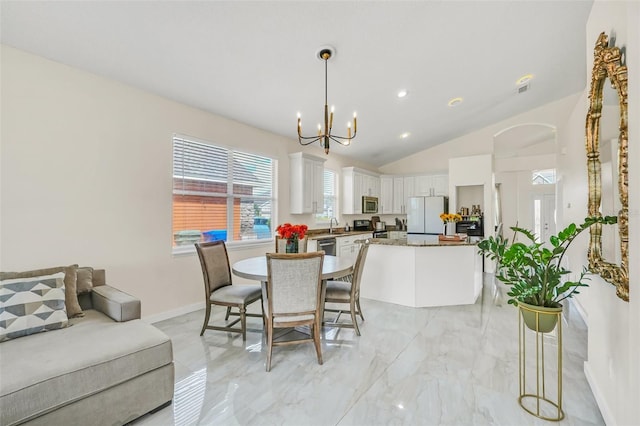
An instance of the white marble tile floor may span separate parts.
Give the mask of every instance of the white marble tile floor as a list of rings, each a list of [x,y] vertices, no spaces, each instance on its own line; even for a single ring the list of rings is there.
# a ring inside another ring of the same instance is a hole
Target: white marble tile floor
[[[175,394],[171,405],[134,422],[135,426],[164,425],[444,425],[546,425],[550,424],[525,412],[518,404],[518,328],[517,309],[505,303],[501,294],[495,297],[493,277],[486,274],[483,294],[475,305],[418,309],[361,299],[365,320],[360,327],[362,335],[358,338],[352,329],[325,328],[322,341],[323,365],[318,365],[312,343],[274,348],[271,373],[265,371],[266,353],[260,318],[250,318],[246,343],[240,335],[208,330],[203,337],[199,336],[204,315],[203,310],[154,324],[172,338],[176,371]],[[586,327],[577,314],[568,310],[570,314],[564,323],[563,407],[566,417],[558,424],[571,425],[605,425],[583,372],[586,350]],[[550,353],[556,350],[555,337],[549,337],[545,344]],[[224,309],[214,309],[215,321],[222,321]]]

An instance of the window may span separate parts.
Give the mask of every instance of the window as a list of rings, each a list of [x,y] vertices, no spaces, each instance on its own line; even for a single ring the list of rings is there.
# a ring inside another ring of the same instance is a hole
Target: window
[[[337,207],[337,174],[334,170],[324,169],[323,176],[323,211],[316,214],[316,223],[330,222],[331,218],[336,217]]]
[[[275,160],[269,158],[228,149],[203,142],[175,136],[173,140],[173,194],[172,235],[173,247],[192,245],[196,242],[218,240],[239,241],[269,239],[273,238],[272,225],[272,208],[275,204],[273,182]]]
[[[536,170],[532,172],[532,185],[545,184],[556,184],[556,173],[555,169],[547,169],[545,170]]]

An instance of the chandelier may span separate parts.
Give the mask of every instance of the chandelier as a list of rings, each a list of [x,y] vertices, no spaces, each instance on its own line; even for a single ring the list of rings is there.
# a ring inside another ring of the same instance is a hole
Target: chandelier
[[[351,133],[351,122],[348,122],[347,127],[348,132],[346,137],[342,136],[332,135],[332,130],[334,107],[331,107],[331,112],[329,113],[327,98],[327,62],[332,56],[334,52],[332,48],[327,47],[321,49],[318,53],[318,58],[325,61],[325,93],[324,116],[324,131],[319,123],[317,136],[302,136],[302,126],[300,113],[298,113],[297,124],[297,128],[299,143],[305,146],[319,141],[326,154],[329,154],[330,140],[345,146],[350,145],[351,140],[356,137],[357,129],[357,117],[355,111],[353,115],[353,136]]]

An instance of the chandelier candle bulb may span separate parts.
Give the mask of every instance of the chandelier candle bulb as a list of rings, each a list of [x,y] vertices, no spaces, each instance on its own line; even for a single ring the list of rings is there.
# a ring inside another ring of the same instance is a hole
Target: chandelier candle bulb
[[[331,110],[329,125],[329,129],[333,128],[332,127],[334,111],[334,105],[333,107],[332,105]]]

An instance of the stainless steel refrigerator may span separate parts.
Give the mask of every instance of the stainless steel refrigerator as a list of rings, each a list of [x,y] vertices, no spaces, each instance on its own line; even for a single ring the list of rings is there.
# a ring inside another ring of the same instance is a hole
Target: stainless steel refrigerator
[[[435,196],[431,197],[409,197],[407,216],[407,232],[410,234],[443,234],[444,226],[439,214],[448,212],[448,197],[440,196]]]

